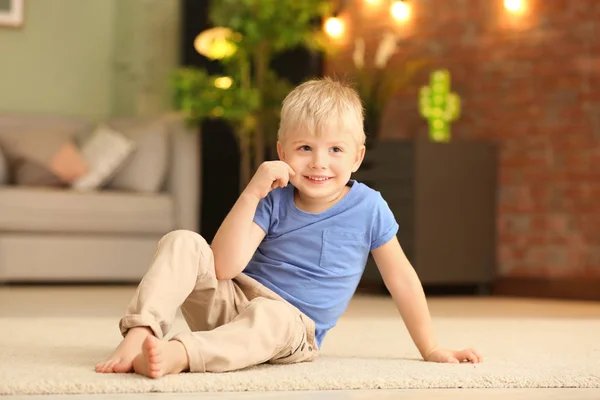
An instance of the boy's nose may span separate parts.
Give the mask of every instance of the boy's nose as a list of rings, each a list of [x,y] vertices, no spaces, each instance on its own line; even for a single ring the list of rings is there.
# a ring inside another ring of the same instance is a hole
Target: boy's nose
[[[327,157],[319,152],[315,151],[314,153],[313,151],[313,155],[311,163],[311,167],[317,169],[323,169],[327,167]]]

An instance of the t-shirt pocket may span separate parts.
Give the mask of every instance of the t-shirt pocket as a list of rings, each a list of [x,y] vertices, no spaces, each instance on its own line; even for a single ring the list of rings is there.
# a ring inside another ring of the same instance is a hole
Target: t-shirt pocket
[[[337,275],[354,275],[365,258],[365,253],[369,253],[365,240],[365,234],[360,232],[356,232],[341,230],[324,230],[322,248],[319,266]]]

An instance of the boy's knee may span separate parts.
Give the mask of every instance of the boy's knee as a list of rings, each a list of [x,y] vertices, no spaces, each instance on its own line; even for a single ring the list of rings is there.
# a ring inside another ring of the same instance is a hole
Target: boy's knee
[[[178,246],[193,246],[197,250],[204,252],[208,249],[211,249],[207,242],[202,236],[195,232],[189,230],[179,229],[180,230],[175,230],[168,233],[162,237],[159,243],[162,244],[168,244]]]
[[[291,308],[282,301],[281,301],[259,297],[252,299],[248,306],[249,311],[253,314],[255,318],[272,325],[272,329],[279,329],[287,331],[291,331],[294,326],[296,318]]]
[[[203,240],[204,240],[202,236],[195,232],[190,230],[182,229],[178,229],[169,232],[162,237],[165,238],[179,238],[188,239],[186,238],[194,239],[199,238]]]

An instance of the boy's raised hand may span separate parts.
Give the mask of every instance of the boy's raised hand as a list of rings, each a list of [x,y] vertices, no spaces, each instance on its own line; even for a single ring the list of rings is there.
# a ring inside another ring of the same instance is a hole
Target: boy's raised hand
[[[471,363],[479,363],[483,361],[482,357],[476,350],[472,349],[467,349],[455,351],[456,350],[449,350],[440,348],[436,348],[428,353],[426,357],[425,356],[425,361],[445,363],[460,363],[464,361],[467,361]]]
[[[287,186],[291,176],[295,176],[295,173],[291,167],[286,163],[282,161],[266,161],[261,164],[253,177],[247,186],[245,190],[247,193],[255,195],[260,199],[264,198],[273,189],[277,187],[283,187]]]

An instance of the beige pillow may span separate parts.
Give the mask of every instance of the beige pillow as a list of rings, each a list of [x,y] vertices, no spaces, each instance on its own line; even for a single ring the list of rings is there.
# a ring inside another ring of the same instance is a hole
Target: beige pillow
[[[10,169],[12,173],[14,183],[18,185],[31,186],[64,186],[69,184],[80,177],[88,173],[89,169],[87,163],[82,157],[79,151],[71,141],[67,141],[54,152],[49,161],[42,163],[37,161],[35,157],[20,156],[14,158],[10,164]]]
[[[12,181],[19,186],[29,186],[62,187],[67,187],[70,185],[48,170],[48,168],[27,160],[20,160],[11,166],[11,174],[13,178]]]
[[[134,142],[136,148],[134,152],[106,187],[110,189],[131,191],[145,193],[156,193],[160,191],[165,180],[168,167],[169,147],[167,125],[161,120],[136,123],[126,119],[109,122],[110,125]]]
[[[64,182],[70,182],[87,173],[87,165],[71,139],[75,136],[89,130],[90,126],[86,121],[73,117],[63,117],[24,115],[0,115],[0,144],[8,161],[9,169],[13,172],[14,180],[17,184],[36,182],[40,184],[54,184],[57,177]],[[34,173],[30,177],[29,173]]]
[[[90,169],[89,173],[72,182],[72,187],[77,190],[87,191],[101,188],[107,181],[111,179],[116,172],[124,163],[134,149],[134,143],[130,140],[118,132],[105,125],[100,125],[86,142],[84,142],[81,148],[81,152]]]

